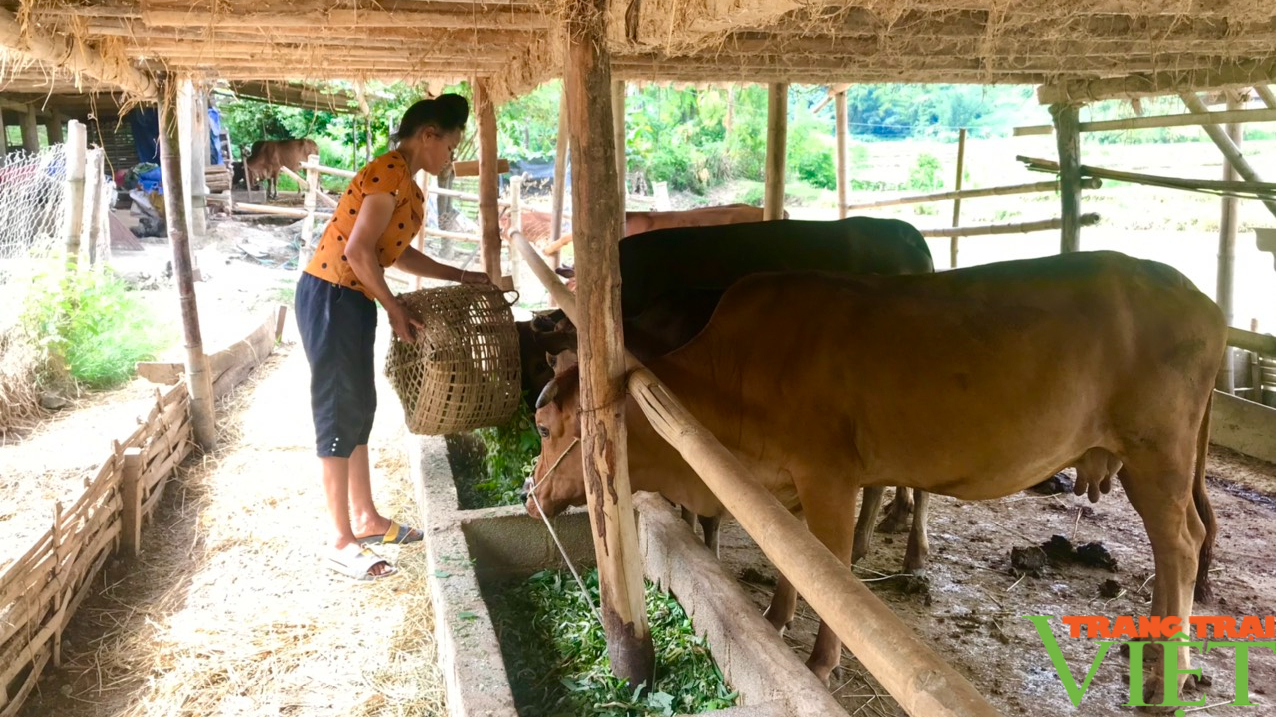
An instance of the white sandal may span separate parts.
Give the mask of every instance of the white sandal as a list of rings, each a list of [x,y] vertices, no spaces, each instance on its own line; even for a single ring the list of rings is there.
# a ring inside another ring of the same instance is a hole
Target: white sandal
[[[359,581],[369,581],[389,577],[397,574],[398,570],[385,559],[369,549],[355,544],[342,549],[331,551],[328,556],[328,567],[339,573]],[[379,564],[384,564],[388,569],[380,574],[372,574],[372,569]]]

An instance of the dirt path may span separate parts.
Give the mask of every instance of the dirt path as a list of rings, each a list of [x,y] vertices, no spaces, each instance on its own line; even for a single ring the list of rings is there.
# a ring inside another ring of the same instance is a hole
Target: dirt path
[[[25,717],[166,717],[218,715],[443,715],[443,690],[437,670],[429,594],[424,575],[424,552],[417,546],[385,550],[403,570],[395,579],[374,583],[353,583],[322,567],[317,552],[326,530],[307,396],[309,371],[298,343],[286,343],[222,409],[221,449],[196,461],[169,490],[155,522],[143,532],[144,553],[138,561],[111,562],[99,580],[106,589],[82,606],[66,634],[63,669],[50,669],[21,713]],[[383,512],[408,520],[414,513],[402,442],[402,414],[391,388],[379,385],[380,407],[373,435],[374,490]]]
[[[1144,527],[1117,483],[1093,506],[1085,497],[1020,494],[996,501],[966,503],[939,496],[931,498],[929,593],[906,595],[879,577],[900,571],[907,536],[876,534],[870,554],[855,570],[873,592],[1007,715],[1128,715],[1128,660],[1113,652],[1105,658],[1079,708],[1070,703],[1028,615],[1054,615],[1055,632],[1074,677],[1080,682],[1097,651],[1097,640],[1067,638],[1057,619],[1063,615],[1148,615],[1152,558]],[[1196,615],[1276,615],[1276,573],[1271,546],[1276,540],[1275,467],[1216,447],[1211,449],[1209,493],[1220,525],[1214,560],[1215,603],[1196,606]],[[1207,707],[1191,713],[1205,717],[1255,717],[1276,714],[1276,653],[1254,650],[1250,661],[1251,707],[1217,707],[1233,700],[1232,650],[1217,650],[1203,657],[1193,650],[1193,661],[1214,684],[1204,695]],[[1118,564],[1117,572],[1077,565],[1047,568],[1042,577],[1019,579],[1008,572],[1010,549],[1040,544],[1057,533],[1077,544],[1101,540]],[[769,603],[776,573],[754,543],[733,520],[724,521],[720,555],[761,610]],[[849,653],[844,651],[842,679],[830,685],[850,714],[892,716],[905,714]],[[802,660],[807,659],[819,621],[803,602],[785,638]],[[1100,586],[1114,579],[1123,592],[1116,598],[1100,598]]]

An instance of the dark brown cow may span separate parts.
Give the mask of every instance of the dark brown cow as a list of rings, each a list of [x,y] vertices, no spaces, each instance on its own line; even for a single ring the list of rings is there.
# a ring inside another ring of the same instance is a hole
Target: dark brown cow
[[[672,211],[626,211],[624,237],[663,229],[712,226],[752,223],[763,221],[763,209],[747,204],[733,204]],[[541,247],[542,252],[548,254],[558,253],[564,247],[572,242],[572,235],[568,233],[561,236],[558,241]],[[783,219],[789,219],[788,211],[783,211]]]
[[[806,272],[753,275],[728,289],[704,331],[683,347],[647,364],[692,414],[788,509],[802,512],[812,533],[841,560],[850,561],[854,545],[851,517],[859,487],[903,484],[968,501],[1008,496],[1068,466],[1086,466],[1086,487],[1114,469],[1147,531],[1156,565],[1151,613],[1189,620],[1195,599],[1209,597],[1209,565],[1217,524],[1204,486],[1211,395],[1227,341],[1227,323],[1217,305],[1170,266],[1113,252],[1087,252],[985,265],[924,276],[852,277]],[[576,394],[578,376],[569,371],[546,387],[536,415],[543,450],[533,474],[540,507],[550,516],[585,501],[581,461],[560,460],[580,435]],[[703,515],[721,506],[679,454],[660,438],[631,398],[625,406],[632,488],[673,493]],[[807,666],[824,679],[840,659],[840,640],[822,624]],[[796,597],[782,580],[767,616],[777,628],[788,622]],[[1160,663],[1147,680],[1150,694],[1159,694]],[[1180,686],[1191,658],[1179,647]]]
[[[300,174],[302,164],[312,154],[318,155],[318,147],[314,140],[306,138],[283,140],[259,140],[253,144],[249,156],[244,160],[246,182],[250,190],[256,187],[263,179],[267,180],[267,198],[277,198],[277,182],[281,167],[286,167]],[[299,187],[299,192],[304,190]]]

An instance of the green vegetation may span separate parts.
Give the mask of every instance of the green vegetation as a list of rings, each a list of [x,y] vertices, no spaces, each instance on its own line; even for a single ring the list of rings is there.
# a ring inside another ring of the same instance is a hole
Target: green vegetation
[[[156,322],[148,304],[129,291],[129,286],[111,271],[69,271],[64,274],[37,276],[26,299],[20,321],[29,341],[38,348],[41,379],[46,385],[57,384],[68,374],[77,383],[93,389],[104,389],[120,385],[133,375],[136,361],[151,360],[168,342]]]
[[[476,477],[472,487],[472,499],[478,504],[473,507],[486,507],[519,504],[518,492],[526,478],[531,475],[535,462],[540,451],[540,438],[535,428],[533,414],[524,402],[520,401],[516,413],[508,422],[498,427],[478,429],[473,432],[483,444],[485,451],[482,467],[482,476]]]
[[[544,570],[530,577],[526,582],[511,585],[488,601],[519,712],[523,717],[556,717],[560,715],[624,716],[689,714],[734,706],[737,695],[726,684],[703,639],[696,636],[690,619],[672,596],[659,591],[650,581],[646,581],[646,600],[656,658],[654,690],[632,690],[611,674],[604,633],[570,572]],[[599,604],[597,569],[583,576],[593,604]]]

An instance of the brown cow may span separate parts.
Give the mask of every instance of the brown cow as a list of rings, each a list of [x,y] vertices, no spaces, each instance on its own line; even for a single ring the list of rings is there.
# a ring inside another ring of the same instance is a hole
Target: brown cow
[[[626,211],[624,237],[661,229],[684,227],[696,227],[751,223],[763,221],[763,209],[746,204],[737,203],[728,205],[714,206],[691,209],[659,212],[655,211]],[[563,234],[558,241],[543,247],[542,252],[546,254],[558,253],[564,247],[572,242],[572,234]],[[783,219],[789,219],[788,211],[783,211]]]
[[[1008,496],[1067,466],[1088,465],[1087,485],[1118,465],[1122,486],[1145,524],[1155,559],[1152,615],[1190,618],[1194,600],[1209,597],[1208,571],[1216,527],[1204,480],[1212,390],[1226,344],[1227,326],[1219,307],[1172,267],[1111,252],[1086,252],[986,265],[929,275],[853,277],[801,272],[752,275],[729,288],[705,330],[684,347],[648,363],[691,413],[737,457],[757,480],[791,510],[802,512],[813,535],[844,561],[851,559],[854,538],[850,519],[861,486],[906,485],[968,501]],[[577,377],[570,371],[545,387],[536,417],[543,448],[534,473],[539,504],[549,516],[585,501],[580,460],[560,460],[578,439]],[[659,490],[700,512],[721,507],[678,453],[660,438],[631,398],[626,406],[630,478],[634,490]],[[807,665],[824,680],[840,658],[840,640],[823,623]],[[785,623],[796,599],[783,579],[767,616],[777,628]],[[1180,670],[1190,664],[1187,648],[1179,648]],[[1148,695],[1159,693],[1158,678],[1149,678]]]
[[[312,154],[318,155],[318,147],[314,140],[308,138],[283,140],[259,140],[253,144],[249,155],[245,160],[245,178],[250,191],[264,179],[267,180],[267,198],[277,198],[277,181],[282,167],[286,167],[296,172],[300,172],[302,163]],[[304,190],[299,187],[299,192]]]

